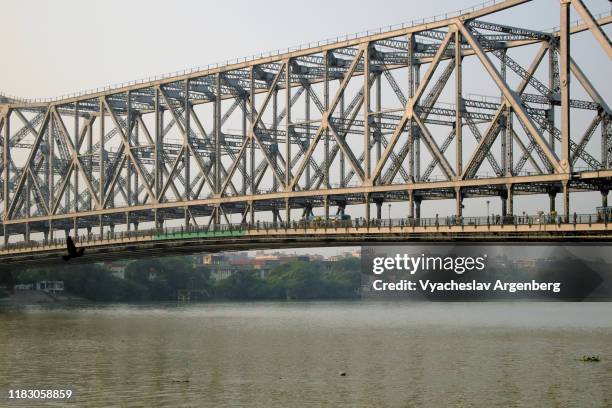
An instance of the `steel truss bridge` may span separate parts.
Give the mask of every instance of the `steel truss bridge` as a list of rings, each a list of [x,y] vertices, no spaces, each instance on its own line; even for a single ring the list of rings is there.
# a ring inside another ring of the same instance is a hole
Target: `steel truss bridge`
[[[347,245],[361,240],[449,238],[581,238],[607,239],[612,236],[608,222],[594,214],[573,216],[569,198],[572,192],[600,191],[604,207],[612,181],[612,113],[604,97],[570,52],[571,35],[589,31],[610,63],[612,46],[602,27],[612,22],[612,14],[594,16],[580,0],[562,0],[549,11],[561,17],[558,31],[543,31],[490,22],[507,9],[528,7],[529,0],[506,0],[454,17],[304,49],[77,96],[41,101],[4,97],[0,99],[1,171],[0,206],[4,244],[0,249],[0,258],[8,262],[46,259],[63,250],[63,238],[70,233],[93,253],[111,253],[141,248],[176,249],[189,244],[201,248],[314,245],[321,240]],[[514,215],[515,195],[549,194],[552,213],[556,194],[564,195],[558,219],[543,223],[540,218]],[[463,202],[472,197],[501,197],[503,220],[470,221],[462,217]],[[457,201],[452,221],[421,219],[422,202],[448,198]],[[481,72],[482,79],[491,83],[493,98],[464,93],[464,70]],[[341,215],[352,205],[365,209],[365,219],[339,225],[330,221],[330,209]],[[405,220],[383,220],[383,203],[408,202]],[[322,213],[323,225],[301,225],[299,220],[315,212]],[[570,22],[570,9],[575,9],[582,20],[575,25]],[[589,117],[580,130],[573,117]],[[441,102],[441,95],[452,95],[452,103]],[[525,65],[518,54],[531,58]]]

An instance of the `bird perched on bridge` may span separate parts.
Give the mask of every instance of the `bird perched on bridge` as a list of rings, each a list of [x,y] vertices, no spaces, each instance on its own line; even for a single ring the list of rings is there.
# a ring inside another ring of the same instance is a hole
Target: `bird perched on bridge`
[[[63,255],[62,257],[64,261],[69,261],[70,259],[82,256],[84,253],[84,249],[83,247],[77,248],[76,247],[71,237],[69,235],[66,240],[68,255]]]

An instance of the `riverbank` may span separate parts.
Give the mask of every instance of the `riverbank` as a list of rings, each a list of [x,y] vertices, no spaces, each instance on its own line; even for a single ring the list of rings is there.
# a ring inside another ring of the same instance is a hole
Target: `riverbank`
[[[54,294],[36,290],[29,290],[25,291],[16,291],[7,297],[0,299],[0,304],[13,304],[24,305],[33,304],[56,303],[75,301],[81,301],[85,299],[69,293],[58,294]]]

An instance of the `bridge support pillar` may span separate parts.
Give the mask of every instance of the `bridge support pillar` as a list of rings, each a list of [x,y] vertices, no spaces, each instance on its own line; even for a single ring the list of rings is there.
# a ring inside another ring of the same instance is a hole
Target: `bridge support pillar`
[[[326,221],[329,220],[329,198],[326,194],[326,196],[324,196],[324,207],[325,219]]]
[[[272,220],[274,225],[277,225],[278,223],[279,210],[277,208],[273,208],[275,209],[272,209]]]
[[[218,230],[219,224],[220,226],[221,214],[221,209],[220,205],[217,205],[215,208],[213,219],[213,228],[214,230]]]
[[[255,223],[255,209],[254,202],[252,201],[249,202],[250,216],[250,224],[252,227]]]
[[[608,205],[608,198],[609,190],[605,189],[601,190],[602,201],[602,205],[603,207],[607,207]]]
[[[8,230],[6,224],[3,225],[3,229],[4,245],[6,246],[8,243]]]
[[[89,239],[91,236],[92,227],[91,226],[87,226],[87,238]],[[45,232],[45,240],[47,239],[47,235]]]
[[[185,229],[188,230],[189,230],[190,224],[190,217],[188,207],[185,207],[184,210],[184,221]]]
[[[507,209],[508,197],[508,192],[505,190],[501,190],[499,196],[500,194],[501,202],[501,213],[503,216],[507,215],[508,207]]]
[[[29,242],[30,240],[30,225],[27,221],[25,224],[24,238],[25,242]]]
[[[382,210],[383,200],[379,198],[377,198],[376,200],[375,198],[376,210],[376,216],[378,220],[381,220],[382,218]]]
[[[346,205],[346,203],[344,202],[340,202],[338,203],[338,207],[337,214],[340,215],[345,215]]]
[[[564,180],[563,185],[563,198],[564,222],[569,222],[570,212],[570,205],[569,186],[569,182]]]
[[[128,232],[129,230],[130,232],[131,228],[129,217],[129,212],[126,212],[125,214],[126,224],[126,228]]]
[[[369,226],[370,222],[370,198],[371,198],[369,193],[366,193],[365,196],[365,217],[367,225]]]
[[[134,221],[134,230],[137,231],[138,231],[138,227],[139,223],[138,221]]]
[[[422,198],[417,196],[414,197],[415,211],[415,217],[416,219],[420,219],[421,217],[421,206]]]
[[[74,236],[77,237],[78,237],[78,224],[76,216],[73,220],[73,226]]]
[[[49,225],[48,229],[49,239],[52,240],[54,239],[54,235],[52,221],[49,221]]]
[[[508,216],[512,216],[514,215],[513,204],[513,188],[512,184],[508,184],[507,187],[507,200],[506,198],[507,203],[506,208],[506,212],[504,215]]]
[[[556,195],[556,191],[550,191],[548,192],[549,198],[549,213],[551,213],[555,212],[556,208],[555,203]]]
[[[286,211],[285,218],[286,226],[288,226],[291,221],[291,213],[290,200],[288,197],[285,201],[285,213]]]
[[[463,205],[462,203],[463,199],[463,195],[461,189],[462,188],[456,188],[456,214],[457,218],[462,216]]]
[[[44,237],[44,243],[47,243],[48,241],[49,235],[48,231],[44,231],[43,233]]]
[[[412,190],[409,190],[408,193],[408,218],[414,218],[414,194]]]

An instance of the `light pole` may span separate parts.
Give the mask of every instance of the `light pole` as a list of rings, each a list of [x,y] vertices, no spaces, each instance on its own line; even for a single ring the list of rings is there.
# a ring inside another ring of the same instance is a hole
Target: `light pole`
[[[487,207],[487,218],[489,218],[489,209],[490,201],[488,200],[486,201]]]
[[[388,211],[389,225],[391,225],[391,213],[390,215],[391,209],[391,203],[389,203],[388,206]]]

